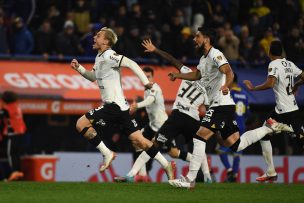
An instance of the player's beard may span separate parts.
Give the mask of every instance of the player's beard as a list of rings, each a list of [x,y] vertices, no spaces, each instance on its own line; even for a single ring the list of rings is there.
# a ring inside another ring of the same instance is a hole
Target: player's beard
[[[197,45],[195,49],[195,54],[198,56],[202,56],[204,54],[205,50],[205,44],[204,43],[200,46]]]

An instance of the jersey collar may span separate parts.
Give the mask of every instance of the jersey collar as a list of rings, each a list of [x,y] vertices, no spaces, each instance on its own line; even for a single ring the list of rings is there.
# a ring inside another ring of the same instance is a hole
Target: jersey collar
[[[109,48],[107,49],[102,52],[98,53],[98,57],[99,57],[108,50],[111,50],[111,48]]]
[[[204,55],[204,58],[206,58],[210,52],[210,51],[213,47],[211,45],[211,47],[208,51],[206,55]]]

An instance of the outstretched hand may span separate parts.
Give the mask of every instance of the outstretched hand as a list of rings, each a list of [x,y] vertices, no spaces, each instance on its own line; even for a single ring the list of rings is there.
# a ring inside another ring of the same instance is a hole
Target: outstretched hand
[[[222,85],[224,86],[221,86],[220,91],[222,91],[223,95],[227,95],[229,93],[229,89],[226,85]]]
[[[251,82],[252,81],[246,80],[244,80],[243,83],[244,83],[248,90],[253,91],[254,87]]]
[[[153,44],[150,39],[146,39],[148,40],[143,40],[142,44],[143,48],[144,46],[146,50],[143,52],[153,52],[157,49],[156,48]]]
[[[73,59],[70,64],[73,69],[76,70],[78,69],[79,65],[78,61],[75,59]]]
[[[176,73],[172,73],[172,72],[168,74],[169,78],[171,81],[175,81],[177,77],[176,78]]]

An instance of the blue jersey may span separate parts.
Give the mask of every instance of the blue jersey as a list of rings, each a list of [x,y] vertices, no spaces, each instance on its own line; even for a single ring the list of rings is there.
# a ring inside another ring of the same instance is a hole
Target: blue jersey
[[[240,87],[233,87],[230,91],[230,93],[236,105],[236,109],[235,114],[236,120],[239,128],[240,134],[241,135],[244,133],[246,128],[245,123],[248,116],[249,110],[248,96],[247,95]]]

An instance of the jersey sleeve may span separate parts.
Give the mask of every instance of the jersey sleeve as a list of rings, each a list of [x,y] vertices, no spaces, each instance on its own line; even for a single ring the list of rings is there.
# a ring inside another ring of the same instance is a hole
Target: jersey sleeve
[[[212,57],[212,58],[214,62],[217,67],[218,68],[219,68],[224,65],[229,63],[228,62],[228,61],[222,52],[218,51],[214,51],[214,52],[211,57]]]
[[[278,71],[277,67],[274,66],[274,63],[270,63],[268,69],[268,76],[273,76],[277,78],[278,78]]]
[[[186,66],[182,66],[180,70],[181,73],[188,73],[193,71],[188,67]]]
[[[107,50],[104,55],[104,59],[106,63],[111,64],[112,67],[120,67],[122,59],[123,59],[123,55],[120,55],[115,52],[116,51],[111,50]]]
[[[303,71],[299,68],[293,63],[293,71],[294,77],[296,77],[300,75]]]

